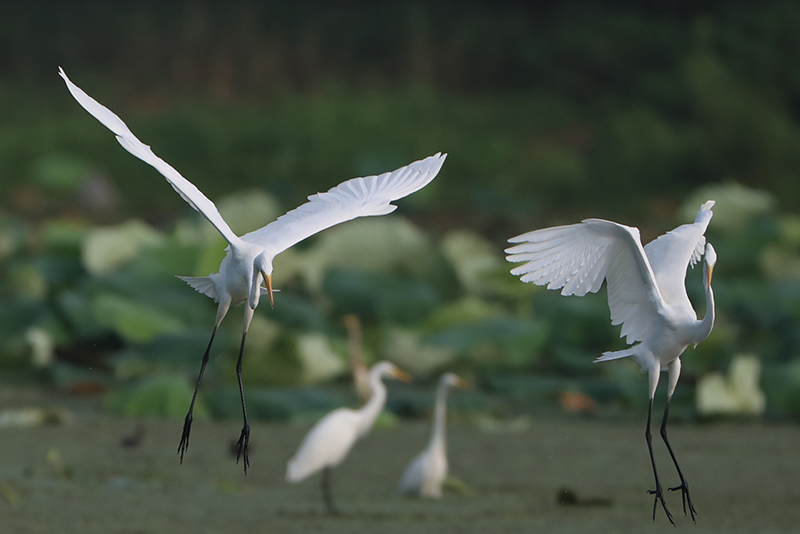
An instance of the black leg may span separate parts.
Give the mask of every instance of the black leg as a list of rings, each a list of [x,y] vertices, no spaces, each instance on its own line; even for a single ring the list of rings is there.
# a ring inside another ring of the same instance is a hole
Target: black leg
[[[182,435],[177,452],[180,454],[180,461],[181,465],[185,453],[188,449],[190,432],[193,419],[193,412],[199,387],[201,381],[207,364],[209,360],[209,354],[217,329],[216,325],[212,332],[211,338],[204,354],[200,370],[189,409],[185,419]]]
[[[660,432],[663,440],[666,445],[682,483],[678,486],[669,488],[670,491],[681,490],[684,515],[686,515],[687,505],[693,521],[696,522],[696,512],[694,508],[690,497],[688,484],[680,468],[668,439],[666,427],[671,399],[668,399],[665,409]]]
[[[246,336],[247,331],[243,331],[238,360],[236,370],[242,405],[244,423],[238,443],[237,462],[239,462],[240,456],[243,460],[243,464],[245,475],[249,466],[248,450],[250,430],[247,414],[242,379],[242,359]]]
[[[656,486],[655,490],[648,491],[648,493],[655,495],[654,499],[653,516],[653,520],[655,520],[656,511],[658,503],[660,502],[670,522],[674,527],[674,522],[665,502],[662,489],[658,475],[652,447],[652,438],[650,429],[651,423],[652,408],[653,404],[653,399],[651,398],[649,402],[648,410],[647,425],[645,435],[649,452]]]
[[[340,513],[333,503],[332,495],[330,485],[331,467],[325,467],[322,473],[321,482],[322,496],[328,513],[333,516],[338,516]]]

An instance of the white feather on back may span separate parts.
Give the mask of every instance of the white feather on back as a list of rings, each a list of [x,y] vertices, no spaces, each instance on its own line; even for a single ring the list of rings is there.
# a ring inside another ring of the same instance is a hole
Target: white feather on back
[[[334,467],[342,462],[358,437],[358,418],[355,411],[345,408],[341,408],[330,413],[321,420],[309,431],[295,455],[287,464],[287,481],[298,482],[319,471],[326,467]]]

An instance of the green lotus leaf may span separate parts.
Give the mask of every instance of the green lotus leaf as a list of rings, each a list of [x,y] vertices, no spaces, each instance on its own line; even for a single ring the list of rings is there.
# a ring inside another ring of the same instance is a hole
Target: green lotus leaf
[[[112,294],[100,294],[91,301],[91,309],[96,321],[100,324],[114,329],[122,336],[131,342],[138,343],[148,342],[161,334],[178,332],[182,327],[182,322],[177,318],[163,312],[159,308],[118,295]]]
[[[119,390],[111,394],[107,401],[107,408],[114,413],[134,417],[144,417],[155,416],[179,418],[184,417],[194,390],[185,377],[174,375],[156,375],[145,379],[132,387]],[[208,417],[208,412],[202,399],[198,398],[195,405],[193,414],[195,418]]]
[[[98,228],[90,231],[83,243],[82,261],[85,268],[91,275],[101,275],[112,271],[136,257],[144,248],[157,246],[164,243],[164,236],[143,222],[136,220],[130,220],[118,226]]]

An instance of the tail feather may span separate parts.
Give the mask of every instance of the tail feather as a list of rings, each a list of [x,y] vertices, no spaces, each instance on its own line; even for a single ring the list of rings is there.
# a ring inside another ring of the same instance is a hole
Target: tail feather
[[[213,299],[218,303],[219,300],[214,283],[211,277],[196,277],[176,276],[185,282],[197,291]]]
[[[635,346],[623,350],[617,351],[610,351],[604,352],[601,356],[594,360],[594,363],[596,363],[629,357],[636,355]]]

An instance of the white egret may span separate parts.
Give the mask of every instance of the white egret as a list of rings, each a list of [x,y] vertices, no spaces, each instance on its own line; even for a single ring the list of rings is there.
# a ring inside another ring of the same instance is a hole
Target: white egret
[[[219,325],[230,307],[245,303],[243,329],[236,370],[240,392],[244,423],[238,443],[237,463],[242,456],[245,473],[249,465],[248,456],[249,428],[242,382],[242,353],[248,328],[261,295],[265,293],[269,296],[270,304],[274,305],[272,283],[273,260],[276,255],[308,237],[334,225],[359,217],[385,215],[397,209],[390,203],[423,188],[437,175],[447,155],[437,154],[388,173],[348,180],[326,192],[308,196],[309,202],[279,217],[276,221],[240,237],[236,236],[221,216],[213,202],[168,164],[153,153],[150,147],[139,141],[121,119],[70,81],[61,67],[58,71],[72,95],[81,106],[115,134],[118,142],[130,153],[156,169],[189,205],[202,214],[229,243],[219,271],[206,277],[179,277],[193,288],[218,302],[216,318],[210,341],[204,355],[190,406],[186,417],[178,449],[181,463],[188,446],[194,406],[198,389],[209,358],[209,352]]]
[[[440,498],[443,483],[447,476],[448,470],[448,464],[446,450],[446,415],[447,395],[450,389],[456,387],[464,389],[468,386],[461,378],[452,373],[446,373],[439,379],[436,398],[434,422],[431,437],[427,447],[411,461],[404,473],[399,486],[399,491],[404,494],[416,495],[422,497]]]
[[[670,522],[674,524],[664,498],[653,455],[650,426],[654,396],[661,371],[668,370],[667,400],[661,427],[661,434],[680,478],[680,485],[668,489],[681,491],[684,515],[688,506],[693,521],[696,514],[689,493],[689,486],[681,470],[668,440],[666,426],[670,403],[679,377],[681,366],[680,356],[690,344],[696,345],[708,337],[713,327],[715,315],[714,297],[711,282],[716,254],[711,244],[706,244],[704,234],[711,218],[714,200],[702,204],[694,223],[683,225],[642,246],[638,229],[599,219],[588,219],[578,224],[541,229],[508,239],[512,243],[522,243],[506,249],[508,262],[526,262],[511,270],[512,274],[521,276],[521,280],[561,290],[562,295],[584,296],[587,292],[597,292],[606,279],[612,325],[621,325],[621,335],[631,347],[615,352],[605,352],[595,362],[632,357],[649,376],[649,399],[646,438],[655,480],[653,519],[659,501]],[[688,265],[697,263],[704,254],[706,312],[702,321],[698,319],[685,290],[685,278]]]
[[[364,437],[370,430],[386,402],[387,390],[382,381],[382,377],[391,377],[404,381],[410,381],[411,377],[388,361],[382,361],[373,365],[369,374],[369,382],[371,391],[368,402],[357,410],[345,408],[336,409],[325,416],[308,432],[293,458],[287,462],[286,480],[293,483],[301,481],[322,469],[321,485],[323,498],[328,512],[334,515],[338,514],[332,499],[330,487],[331,470],[342,463],[357,440]]]

